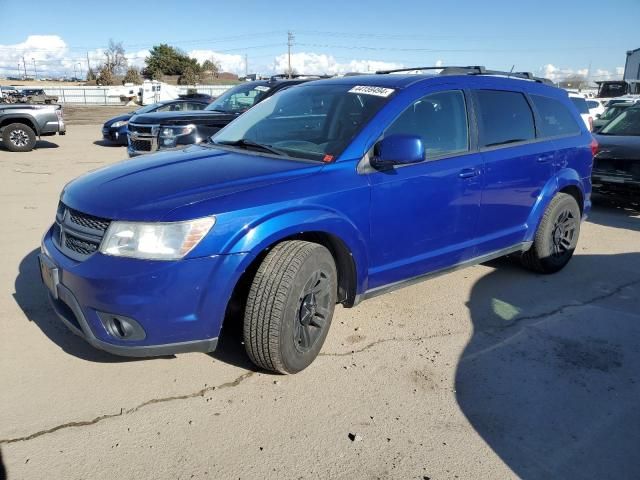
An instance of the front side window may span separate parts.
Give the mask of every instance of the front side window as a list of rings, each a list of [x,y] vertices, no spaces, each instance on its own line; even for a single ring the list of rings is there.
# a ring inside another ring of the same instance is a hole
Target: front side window
[[[567,107],[561,102],[553,98],[537,95],[529,95],[539,115],[540,119],[539,131],[542,137],[550,137],[575,134],[580,134],[580,127]]]
[[[233,147],[266,151],[280,156],[322,161],[329,161],[338,157],[360,130],[387,101],[391,94],[386,96],[364,93],[351,85],[324,84],[318,83],[301,85],[284,90],[266,99],[228,125],[212,138],[213,143]]]
[[[428,95],[415,102],[401,114],[385,132],[385,136],[396,134],[413,135],[421,137],[424,145],[427,159],[467,151],[469,147],[469,141],[467,115],[464,94],[460,91],[446,91]]]
[[[475,93],[477,106],[479,111],[480,141],[480,147],[491,147],[535,139],[535,131],[533,115],[526,99],[522,93],[517,92],[490,90],[477,90]]]
[[[581,114],[588,114],[589,112],[589,108],[585,99],[581,97],[570,97],[571,102],[572,102],[579,112]]]

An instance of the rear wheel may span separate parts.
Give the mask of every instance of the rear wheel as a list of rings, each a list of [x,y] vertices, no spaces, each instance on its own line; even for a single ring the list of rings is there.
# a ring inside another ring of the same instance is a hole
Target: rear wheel
[[[36,141],[36,135],[32,128],[24,124],[18,123],[12,123],[3,128],[3,143],[8,150],[16,152],[24,152],[31,151],[35,145]]]
[[[334,259],[326,248],[318,244],[296,240],[282,242],[274,247],[264,259],[254,278],[248,295],[244,318],[243,333],[246,351],[251,359],[258,367],[282,373],[295,373],[309,366],[317,356],[324,342],[331,323],[337,296],[337,274]]]
[[[545,211],[543,218],[537,230],[532,247],[522,255],[521,259],[524,266],[532,270],[542,273],[554,273],[562,269],[570,260],[576,247],[579,235],[581,216],[580,209],[574,197],[564,193],[558,193],[552,200]]]

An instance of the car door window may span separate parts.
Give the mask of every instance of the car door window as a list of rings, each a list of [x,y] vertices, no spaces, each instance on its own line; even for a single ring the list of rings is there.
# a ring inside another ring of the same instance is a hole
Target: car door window
[[[169,103],[159,107],[156,111],[157,112],[161,112],[172,111],[175,109],[173,108],[175,104]]]
[[[421,137],[425,148],[427,160],[447,155],[469,151],[469,133],[464,93],[458,90],[434,93],[426,96],[411,104],[393,123],[385,132],[385,136],[396,134],[413,135]]]
[[[475,93],[476,105],[479,112],[478,118],[479,122],[480,147],[493,147],[513,143],[533,140],[535,136],[535,131],[533,114],[529,105],[523,94],[519,92],[491,90],[477,90]]]
[[[186,105],[186,109],[189,110],[203,110],[206,106],[206,104],[193,102],[191,102]]]
[[[563,103],[553,98],[537,95],[529,95],[537,111],[540,121],[539,129],[541,137],[551,137],[565,135],[580,134],[580,127],[571,113]]]

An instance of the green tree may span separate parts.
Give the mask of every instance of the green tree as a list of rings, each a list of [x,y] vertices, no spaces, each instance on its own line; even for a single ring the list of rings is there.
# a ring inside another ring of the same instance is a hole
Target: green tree
[[[147,78],[151,78],[160,74],[167,75],[184,75],[188,68],[193,71],[196,76],[200,73],[200,67],[196,59],[191,58],[180,50],[167,44],[161,44],[152,47],[148,56],[145,60],[146,66],[142,74]]]
[[[199,75],[197,71],[191,66],[187,66],[179,78],[178,83],[181,85],[194,85],[199,82]]]
[[[211,79],[218,77],[220,70],[220,66],[218,63],[211,60],[205,60],[202,65],[201,70],[202,68],[202,74]]]
[[[139,69],[135,67],[130,67],[127,71],[124,77],[123,82],[126,83],[141,84],[142,82],[142,77],[141,77]]]

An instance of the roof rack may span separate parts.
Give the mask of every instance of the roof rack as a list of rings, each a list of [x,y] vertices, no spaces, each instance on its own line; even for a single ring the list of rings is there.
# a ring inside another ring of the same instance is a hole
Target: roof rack
[[[270,76],[269,81],[274,81],[280,79],[286,79],[309,78],[316,78],[320,79],[331,78],[331,75],[320,75],[314,74],[316,75],[308,74],[290,74],[284,73],[282,74],[277,74]]]
[[[388,70],[377,71],[376,74],[386,74],[404,72],[428,70],[440,70],[440,75],[487,75],[511,77],[533,81],[550,85],[554,85],[552,81],[546,78],[536,77],[530,72],[510,72],[494,70],[488,70],[483,66],[432,66],[430,67],[416,67]]]

